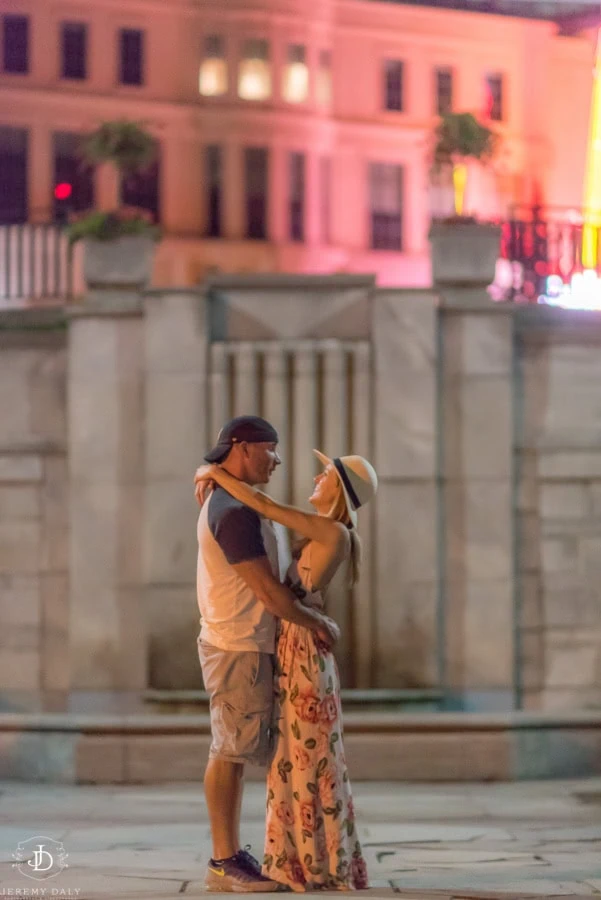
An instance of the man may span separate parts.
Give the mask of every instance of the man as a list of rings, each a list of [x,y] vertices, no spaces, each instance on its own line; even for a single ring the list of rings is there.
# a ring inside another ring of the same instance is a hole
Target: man
[[[239,892],[280,890],[281,885],[262,875],[259,862],[240,846],[239,829],[245,763],[268,765],[274,695],[273,670],[276,618],[282,618],[311,629],[331,648],[338,638],[336,624],[318,612],[304,607],[290,590],[279,582],[276,538],[271,524],[220,488],[216,487],[202,506],[198,522],[197,594],[202,628],[197,642],[205,687],[210,696],[212,742],[204,782],[213,842],[213,855],[208,866],[206,885],[208,890]],[[271,424],[257,416],[242,416],[229,421],[219,434],[217,446],[204,457],[207,462],[221,464],[230,474],[251,485],[266,484],[281,461],[277,452],[278,434]]]

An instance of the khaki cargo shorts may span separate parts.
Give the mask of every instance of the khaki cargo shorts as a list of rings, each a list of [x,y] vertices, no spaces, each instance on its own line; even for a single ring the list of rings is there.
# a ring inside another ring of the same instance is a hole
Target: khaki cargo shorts
[[[266,766],[270,762],[272,722],[274,702],[274,658],[271,654],[254,651],[228,651],[217,648],[199,639],[198,644],[199,655],[205,689],[209,693],[212,741],[208,757],[239,763]]]

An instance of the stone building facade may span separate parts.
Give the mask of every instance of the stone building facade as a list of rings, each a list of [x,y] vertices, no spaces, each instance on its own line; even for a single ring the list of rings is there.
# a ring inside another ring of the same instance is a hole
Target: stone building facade
[[[553,21],[554,12],[565,14],[567,5],[532,2],[471,4],[379,2],[367,0],[129,0],[126,10],[115,0],[65,0],[59,5],[42,0],[1,0],[0,23],[7,49],[0,57],[0,203],[0,224],[48,222],[68,207],[114,204],[114,185],[106,171],[88,177],[75,166],[76,137],[108,119],[131,119],[146,122],[160,145],[160,162],[147,178],[126,185],[124,201],[149,207],[159,216],[165,237],[156,261],[156,285],[198,285],[210,272],[376,273],[378,285],[428,286],[431,280],[428,229],[431,212],[449,213],[429,191],[430,139],[440,111],[470,111],[488,120],[504,139],[504,149],[493,171],[472,173],[466,204],[482,217],[507,217],[511,205],[557,207],[561,216],[577,215],[581,207],[594,60],[595,18]],[[53,197],[58,184],[73,191],[62,204]],[[579,12],[587,5],[568,5]]]

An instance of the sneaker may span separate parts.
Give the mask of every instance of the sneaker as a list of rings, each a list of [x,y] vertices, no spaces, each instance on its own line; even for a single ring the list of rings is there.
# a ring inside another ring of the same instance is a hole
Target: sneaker
[[[238,857],[244,860],[245,863],[253,870],[260,874],[262,873],[261,865],[257,859],[250,853],[251,845],[246,845],[244,848],[238,851]]]
[[[239,851],[234,857],[221,861],[210,859],[205,880],[205,890],[213,892],[232,892],[237,893],[256,892],[261,893],[282,891],[285,886],[262,875],[248,859],[250,855],[245,851]]]

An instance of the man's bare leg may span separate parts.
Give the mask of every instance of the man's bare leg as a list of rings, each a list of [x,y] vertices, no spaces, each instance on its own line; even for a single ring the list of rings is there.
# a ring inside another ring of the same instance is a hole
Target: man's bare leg
[[[239,833],[240,814],[242,797],[244,768],[242,764],[216,759],[209,759],[204,778],[205,797],[209,814],[213,846],[213,859],[219,860],[228,858],[236,854],[240,848]]]
[[[240,777],[240,787],[238,795],[238,802],[236,811],[235,824],[235,832],[239,842],[240,840],[240,830],[241,816],[242,804],[244,788],[244,770],[243,768]]]

